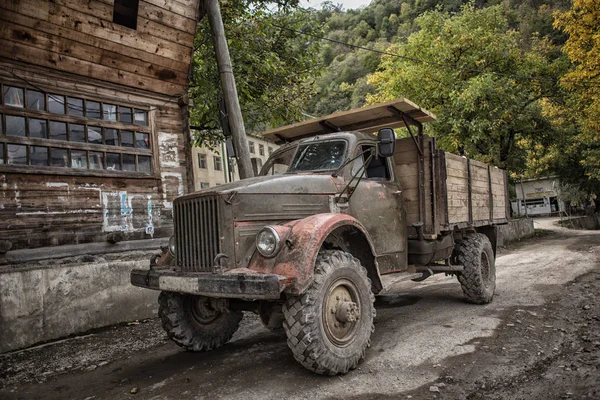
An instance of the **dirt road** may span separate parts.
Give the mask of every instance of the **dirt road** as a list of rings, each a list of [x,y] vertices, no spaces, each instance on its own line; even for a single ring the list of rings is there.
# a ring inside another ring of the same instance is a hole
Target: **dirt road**
[[[233,341],[221,349],[205,354],[188,353],[167,341],[156,320],[113,328],[86,336],[0,357],[0,399],[212,399],[216,398],[247,399],[405,399],[431,399],[480,398],[505,399],[600,398],[600,231],[571,231],[555,227],[546,219],[536,221],[536,228],[548,229],[535,237],[503,249],[497,261],[497,293],[493,303],[483,307],[464,303],[460,287],[454,277],[437,276],[421,283],[401,284],[393,293],[378,299],[378,309],[372,346],[360,368],[342,377],[321,377],[308,372],[294,361],[282,335],[266,331],[255,317],[247,315]]]

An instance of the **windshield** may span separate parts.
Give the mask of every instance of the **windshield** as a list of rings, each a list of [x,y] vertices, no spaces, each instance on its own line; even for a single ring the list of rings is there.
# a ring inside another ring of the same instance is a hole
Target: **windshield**
[[[346,146],[346,141],[336,141],[309,143],[299,146],[292,161],[288,172],[311,171],[323,171],[334,170],[340,166],[344,158]]]
[[[288,169],[295,151],[297,147],[293,146],[279,153],[275,153],[272,157],[269,158],[261,171],[260,176],[277,175],[284,174]]]

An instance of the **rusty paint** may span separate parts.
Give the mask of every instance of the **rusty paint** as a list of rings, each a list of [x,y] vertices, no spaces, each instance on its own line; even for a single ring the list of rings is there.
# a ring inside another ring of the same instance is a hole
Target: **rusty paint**
[[[311,284],[313,277],[313,270],[316,258],[323,242],[332,231],[341,226],[348,225],[358,228],[368,238],[368,234],[360,222],[350,215],[326,213],[314,215],[298,221],[294,221],[281,226],[271,226],[276,229],[282,242],[282,247],[278,255],[272,258],[266,258],[256,252],[249,265],[249,269],[262,273],[269,273],[284,276],[293,282],[288,289],[289,293],[297,294],[301,293]]]

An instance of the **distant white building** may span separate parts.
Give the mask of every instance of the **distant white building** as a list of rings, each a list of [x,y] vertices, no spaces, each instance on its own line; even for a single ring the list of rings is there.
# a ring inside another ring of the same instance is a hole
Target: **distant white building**
[[[534,216],[555,214],[565,209],[563,202],[559,201],[557,191],[559,183],[558,177],[553,176],[522,180],[524,181],[515,184],[517,200],[511,203],[514,214]]]
[[[225,142],[216,151],[203,147],[196,147],[192,148],[192,155],[194,171],[194,186],[196,190],[212,187],[240,179],[238,169],[234,158],[229,158],[229,163],[228,160]],[[262,138],[254,136],[247,136],[249,151],[253,163],[259,172],[262,167],[269,157],[279,146]]]

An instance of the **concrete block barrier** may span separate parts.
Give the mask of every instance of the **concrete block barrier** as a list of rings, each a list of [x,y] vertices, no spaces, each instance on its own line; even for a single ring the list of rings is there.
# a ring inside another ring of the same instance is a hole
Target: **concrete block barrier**
[[[80,263],[47,266],[25,267],[0,270],[0,353],[28,347],[35,344],[85,332],[93,329],[130,321],[156,316],[158,292],[135,287],[130,284],[130,271],[134,268],[144,268],[149,264],[147,259],[136,261],[123,261]]]

